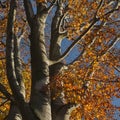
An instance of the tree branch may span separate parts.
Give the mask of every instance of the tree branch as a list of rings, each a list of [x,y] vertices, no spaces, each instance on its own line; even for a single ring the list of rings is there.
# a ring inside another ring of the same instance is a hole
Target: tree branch
[[[16,100],[23,100],[24,102],[23,97],[23,96],[20,92],[20,88],[16,78],[14,64],[14,50],[13,52],[14,48],[14,42],[13,38],[14,32],[14,24],[16,13],[16,0],[11,0],[10,4],[10,8],[8,16],[7,28],[7,32],[6,47],[6,64],[7,76],[12,92]]]
[[[6,100],[0,104],[0,107],[4,105],[4,104],[8,102],[8,99]]]
[[[29,1],[31,0],[24,0],[24,5],[27,18],[29,25],[31,25],[32,19],[34,15],[34,13],[31,2]]]
[[[81,39],[92,27],[100,18],[98,17],[97,19],[96,16],[97,18],[96,14],[98,13],[96,13],[92,23],[90,25],[77,39],[71,44],[63,54],[64,55],[60,55],[62,56],[58,59],[54,61],[50,60],[49,63],[51,65],[55,64],[63,60],[70,52]],[[118,0],[116,0],[116,4],[114,5],[113,9],[108,12],[102,16],[106,16],[115,11],[117,6],[118,6]],[[100,5],[98,7],[96,12],[98,12],[98,11],[101,7],[104,1],[105,0],[101,0]]]
[[[54,1],[50,3],[52,4],[47,8],[47,10],[49,13],[55,5],[56,5],[57,1],[58,0],[52,0]]]
[[[61,53],[61,42],[65,36],[65,34],[60,34],[59,31],[60,24],[61,20],[64,15],[63,11],[64,7],[63,9],[63,4],[62,0],[58,2],[57,8],[55,12],[55,16],[53,18],[51,26],[51,33],[50,48],[50,55],[49,55],[51,60],[55,60],[55,59],[60,57]]]
[[[119,9],[115,9],[118,7],[119,0],[114,1],[116,2],[113,7],[114,8],[103,15],[104,16],[106,16],[118,10]]]
[[[78,42],[79,44],[79,42],[83,37],[84,35],[88,33],[88,32],[94,25],[99,19],[100,18],[97,19],[96,17],[94,20],[84,32],[73,42],[61,56],[60,58],[54,61],[50,60],[49,63],[51,65],[55,64],[63,60],[70,52],[75,46]]]
[[[85,48],[90,48],[94,43],[96,41],[96,37],[92,39],[91,43],[85,46],[84,47],[81,52],[79,56],[77,57],[70,63],[68,65],[72,64],[80,58],[80,57],[85,55],[86,54],[85,50],[87,49]],[[95,30],[95,31],[97,34],[103,25],[104,27],[105,22],[103,20],[100,25],[99,24]],[[96,27],[96,26],[95,25],[95,27]]]
[[[90,79],[85,81],[93,81],[100,82],[109,83],[113,83],[118,82],[119,83],[120,82],[118,78],[114,79],[116,80],[108,80],[106,81],[98,79]]]
[[[67,15],[68,13],[67,12],[63,14],[59,22],[59,28],[58,26],[59,32],[59,34],[63,34],[68,32],[67,31],[63,31],[62,33],[61,29],[60,29],[64,19]],[[63,27],[64,27],[64,26],[63,25]]]
[[[103,56],[111,50],[120,39],[119,40],[118,36],[116,36],[111,43],[110,42],[108,49],[101,55]]]
[[[97,14],[98,12],[101,8],[104,2],[104,0],[101,0],[99,6],[98,6],[96,11],[94,17],[97,17]]]
[[[9,100],[14,101],[14,99],[12,95],[8,92],[4,86],[0,83],[0,91],[4,96],[5,94],[5,97]]]
[[[117,21],[113,21],[111,22],[105,24],[107,25],[112,25],[110,24],[120,23],[120,20],[115,20]]]
[[[22,76],[22,72],[21,69],[22,71],[22,66],[20,58],[20,41],[14,33],[14,58],[15,66],[15,70],[16,78],[19,84],[20,88],[20,92],[24,97],[25,99],[25,87]]]
[[[97,60],[104,56],[111,50],[113,46],[117,43],[118,39],[119,38],[115,37],[105,52],[104,52],[100,55],[97,56],[97,58],[91,61],[87,69],[87,71],[85,75],[84,80],[88,77],[93,75],[94,74],[94,70],[91,71],[91,69],[93,66],[96,60]]]
[[[75,109],[80,106],[79,104],[77,105],[73,103],[69,103],[67,104],[66,104],[62,106],[57,110],[55,120],[69,120],[71,115],[70,113]]]
[[[114,66],[114,69],[118,71],[120,74],[120,69],[118,67]]]

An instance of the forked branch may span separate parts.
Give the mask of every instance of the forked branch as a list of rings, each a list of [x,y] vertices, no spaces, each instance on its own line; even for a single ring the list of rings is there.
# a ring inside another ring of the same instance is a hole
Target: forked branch
[[[16,0],[11,0],[10,4],[10,8],[8,16],[7,29],[7,33],[6,48],[6,64],[7,76],[10,86],[11,89],[14,96],[16,100],[20,100],[22,99],[23,101],[23,96],[20,92],[20,88],[17,80],[16,78],[15,69],[14,63],[15,65],[14,58],[14,38],[13,40],[14,34],[14,24],[16,13],[16,2],[17,4]]]
[[[79,42],[84,36],[85,35],[87,34],[89,30],[90,30],[99,19],[100,18],[97,19],[96,17],[94,20],[84,32],[73,42],[61,56],[58,60],[54,61],[51,61],[50,59],[49,65],[52,65],[57,63],[63,60],[71,51],[75,46],[75,44],[76,46],[78,42],[79,44]]]

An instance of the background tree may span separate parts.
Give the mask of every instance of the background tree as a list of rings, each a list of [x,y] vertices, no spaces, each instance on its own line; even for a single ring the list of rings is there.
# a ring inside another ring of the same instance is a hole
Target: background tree
[[[0,89],[1,93],[0,97],[1,103],[1,111],[8,120],[74,120],[78,120],[82,119],[89,120],[107,120],[114,119],[115,110],[119,110],[119,106],[112,105],[113,97],[119,97],[120,91],[120,44],[119,40],[120,18],[119,14],[120,10],[119,4],[120,4],[119,0],[80,0],[38,0],[34,1],[26,0],[21,1],[17,0],[13,0],[9,1],[0,1],[0,10],[1,14],[0,19],[1,24],[0,43],[0,81]],[[75,51],[80,54],[72,61],[66,62],[66,58],[74,48],[76,45],[78,50]],[[71,42],[70,46],[65,48],[64,43],[65,40]],[[63,48],[66,51],[61,52]],[[6,115],[9,110],[8,116]]]

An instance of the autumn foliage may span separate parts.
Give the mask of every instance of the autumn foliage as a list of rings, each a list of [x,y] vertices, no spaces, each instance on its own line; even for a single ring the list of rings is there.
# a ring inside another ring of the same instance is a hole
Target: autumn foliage
[[[64,9],[62,11],[64,14],[61,19],[63,19],[59,29],[61,33],[64,32],[67,34],[65,39],[77,46],[78,50],[75,52],[79,52],[79,56],[73,61],[69,61],[70,64],[68,66],[66,61],[64,59],[64,64],[66,64],[67,69],[61,71],[54,75],[50,76],[51,81],[49,85],[53,92],[52,99],[55,100],[63,93],[63,97],[65,104],[71,103],[77,107],[73,110],[71,114],[70,120],[81,120],[82,118],[85,120],[114,120],[115,111],[120,111],[120,105],[117,106],[113,105],[113,98],[120,98],[120,39],[119,41],[120,33],[120,11],[119,0],[67,0],[63,0],[64,5]],[[30,53],[30,46],[29,37],[30,29],[27,22],[23,5],[23,2],[18,0],[17,6],[17,10],[16,19],[14,25],[15,33],[21,41],[20,47],[22,67],[22,73],[24,80],[26,92],[26,99],[28,102],[30,98],[31,80]],[[0,84],[2,84],[10,94],[12,94],[8,82],[6,74],[5,49],[6,51],[6,35],[7,17],[10,5],[8,1],[3,2],[5,3],[0,3],[0,58]],[[6,98],[1,91],[0,96],[0,118],[1,120],[6,117],[9,111],[10,105],[10,99]],[[47,2],[48,4],[52,4],[53,0],[37,0],[36,4],[33,3],[33,8],[38,4]],[[46,30],[46,43],[48,43],[51,35]],[[52,19],[54,10],[50,14],[50,19]],[[57,6],[57,2],[53,4]],[[49,44],[47,44],[48,48],[49,50]],[[63,45],[61,48],[65,47]],[[3,5],[5,6],[3,9]]]

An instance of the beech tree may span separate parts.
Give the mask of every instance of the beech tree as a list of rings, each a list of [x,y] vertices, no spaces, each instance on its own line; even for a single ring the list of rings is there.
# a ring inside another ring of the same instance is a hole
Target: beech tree
[[[0,25],[1,29],[0,38],[0,78],[0,90],[1,94],[0,101],[1,102],[0,109],[3,113],[8,112],[8,115],[4,115],[6,120],[107,120],[114,119],[115,111],[120,110],[120,106],[116,106],[112,103],[113,97],[120,98],[120,43],[119,39],[120,35],[120,1],[118,0],[22,0],[11,0],[9,1],[0,1],[0,10],[1,14],[0,19],[1,24]],[[77,47],[76,53],[80,54],[73,60],[66,63],[66,58],[75,47]],[[62,43],[65,40],[71,43],[67,48]],[[61,52],[64,47],[65,51]]]

